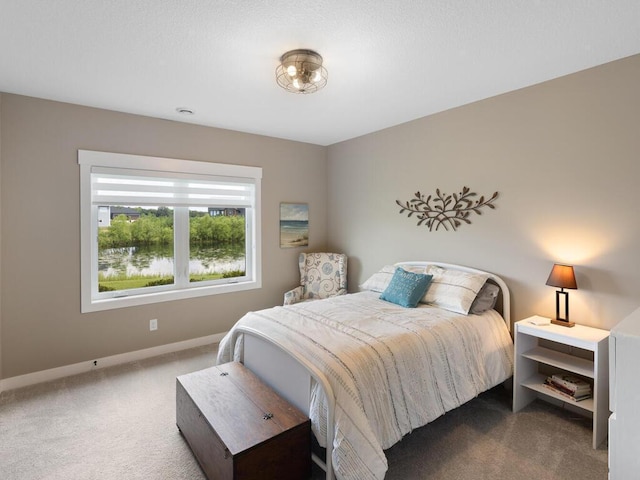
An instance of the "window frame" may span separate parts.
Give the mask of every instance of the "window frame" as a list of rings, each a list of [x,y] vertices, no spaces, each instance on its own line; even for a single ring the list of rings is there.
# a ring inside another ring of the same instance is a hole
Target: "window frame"
[[[78,150],[78,163],[80,167],[81,291],[81,312],[84,313],[227,293],[261,288],[261,188],[262,168],[227,164],[85,150]],[[249,180],[254,184],[254,206],[246,209],[246,277],[232,278],[203,285],[191,282],[178,282],[178,268],[186,269],[186,277],[189,278],[189,222],[188,207],[174,207],[174,263],[176,283],[168,286],[146,287],[144,293],[139,289],[114,292],[112,296],[98,295],[98,205],[92,205],[92,185],[91,178],[92,168],[102,168],[129,170],[148,170],[156,172],[230,177]],[[180,209],[186,209],[186,215],[175,213]]]

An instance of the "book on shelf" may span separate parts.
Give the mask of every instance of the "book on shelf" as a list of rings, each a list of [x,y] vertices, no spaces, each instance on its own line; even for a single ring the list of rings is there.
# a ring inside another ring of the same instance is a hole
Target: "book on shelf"
[[[550,377],[546,379],[546,383],[563,392],[567,394],[575,397],[579,397],[585,395],[591,395],[591,388],[585,390],[573,391],[562,384],[556,382]]]
[[[578,402],[592,397],[592,393],[590,387],[588,392],[582,392],[576,393],[571,391],[565,387],[554,382],[552,377],[548,377],[543,385],[543,386],[561,396],[576,402]]]
[[[582,394],[591,392],[591,385],[584,380],[574,375],[565,373],[556,373],[550,377],[554,384],[559,385],[567,389],[574,394]]]

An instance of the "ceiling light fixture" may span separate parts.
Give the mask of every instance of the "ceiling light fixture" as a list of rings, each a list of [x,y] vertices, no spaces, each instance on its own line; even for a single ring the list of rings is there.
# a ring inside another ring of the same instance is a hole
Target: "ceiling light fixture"
[[[278,85],[290,92],[294,93],[307,94],[316,92],[326,85],[328,77],[328,71],[322,66],[323,58],[316,52],[311,50],[301,49],[285,52],[280,59],[280,64],[276,69],[276,78]]]

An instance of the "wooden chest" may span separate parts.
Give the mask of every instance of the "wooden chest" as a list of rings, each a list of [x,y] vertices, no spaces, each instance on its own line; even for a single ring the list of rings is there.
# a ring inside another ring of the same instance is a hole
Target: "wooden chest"
[[[280,397],[257,377],[240,363],[232,362],[177,377],[176,383],[177,425],[209,480],[289,479],[293,480],[308,479],[311,474],[311,437],[310,420],[297,409]]]

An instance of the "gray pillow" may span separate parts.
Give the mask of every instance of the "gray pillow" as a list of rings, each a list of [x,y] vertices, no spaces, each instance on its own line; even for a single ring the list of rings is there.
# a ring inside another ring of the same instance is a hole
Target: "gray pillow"
[[[478,293],[471,306],[469,313],[476,314],[480,314],[491,309],[495,306],[498,296],[500,290],[498,286],[492,283],[486,282]]]

